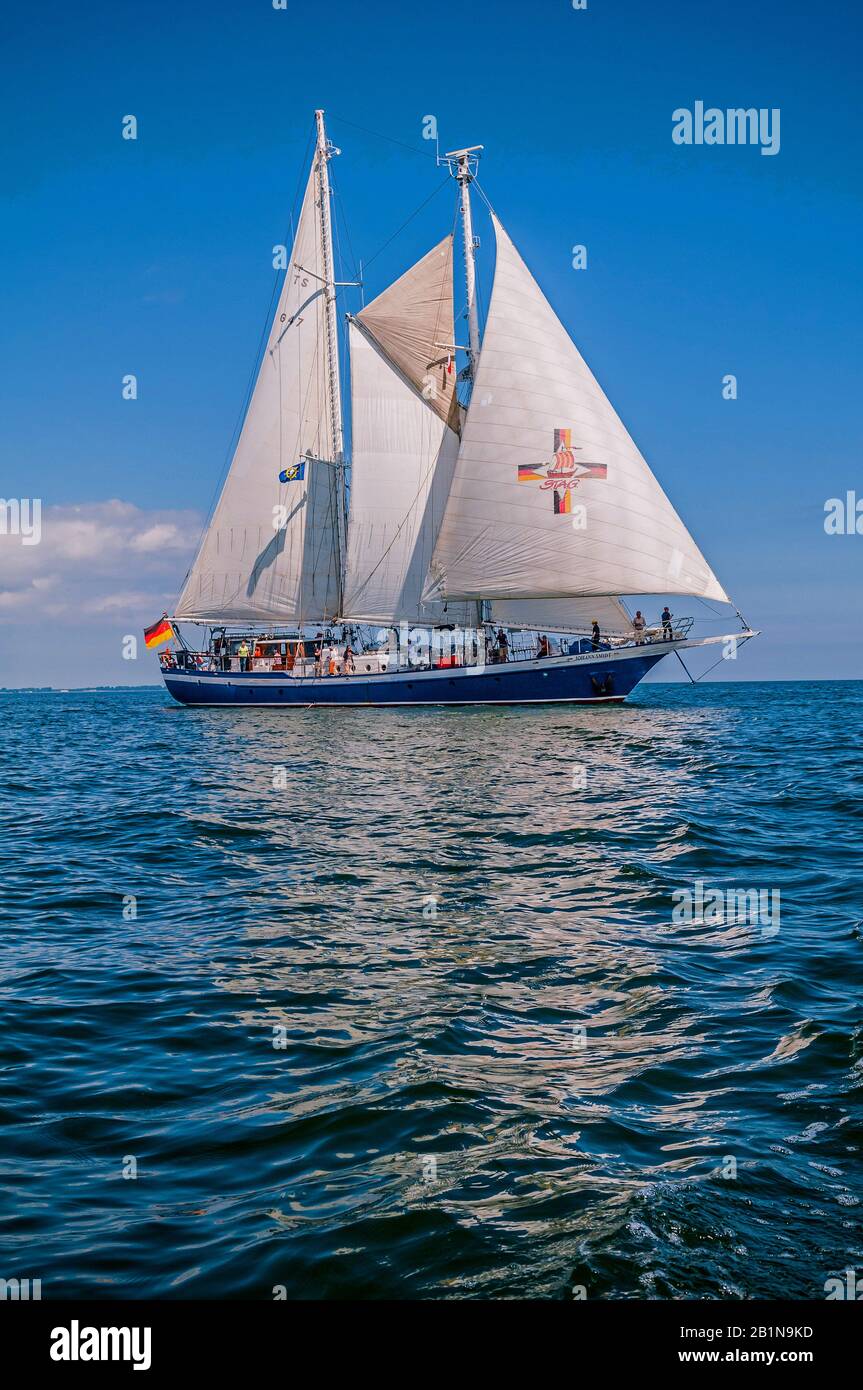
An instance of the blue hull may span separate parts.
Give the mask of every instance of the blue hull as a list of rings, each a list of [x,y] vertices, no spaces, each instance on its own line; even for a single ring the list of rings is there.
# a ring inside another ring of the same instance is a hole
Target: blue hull
[[[399,706],[547,703],[559,702],[605,703],[623,700],[651,668],[669,651],[667,645],[660,651],[646,651],[623,658],[612,652],[488,667],[481,671],[420,671],[362,676],[294,679],[284,673],[163,672],[167,690],[179,702],[186,705],[261,706]]]

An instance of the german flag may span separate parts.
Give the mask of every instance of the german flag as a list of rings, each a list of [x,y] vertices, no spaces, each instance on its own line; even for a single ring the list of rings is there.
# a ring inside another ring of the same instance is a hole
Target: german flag
[[[154,649],[175,636],[167,615],[163,615],[161,619],[150,627],[144,630],[144,636],[145,644],[148,649]]]

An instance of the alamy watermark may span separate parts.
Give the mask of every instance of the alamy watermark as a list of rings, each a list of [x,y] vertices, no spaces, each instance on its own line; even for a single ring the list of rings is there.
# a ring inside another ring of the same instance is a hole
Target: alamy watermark
[[[708,888],[702,880],[697,880],[694,888],[681,888],[673,891],[672,898],[675,904],[671,915],[673,924],[718,926],[741,924],[760,927],[762,936],[776,936],[780,927],[780,893],[779,889],[751,888]]]
[[[42,518],[42,503],[40,498],[0,499],[0,535],[12,535],[19,536],[23,545],[35,545],[40,543],[42,534],[41,522]]]
[[[827,1300],[844,1300],[859,1301],[863,1300],[863,1278],[858,1277],[854,1269],[848,1267],[844,1272],[844,1279],[837,1276],[830,1277],[824,1281],[824,1288]]]
[[[403,621],[397,629],[380,629],[377,634],[377,653],[387,653],[398,659],[399,667],[411,667],[418,669],[445,666],[464,667],[477,672],[485,669],[485,631],[469,627],[436,628],[414,627]]]
[[[858,499],[856,492],[848,489],[844,498],[829,498],[824,505],[824,530],[827,535],[863,535],[863,497]]]
[[[761,155],[776,155],[780,149],[780,108],[730,108],[726,110],[712,107],[705,109],[704,101],[694,102],[694,109],[678,108],[672,112],[672,141],[679,145],[760,145]]]
[[[0,1278],[0,1301],[18,1301],[41,1300],[42,1294],[42,1278],[34,1279],[28,1277],[23,1279],[15,1278]]]

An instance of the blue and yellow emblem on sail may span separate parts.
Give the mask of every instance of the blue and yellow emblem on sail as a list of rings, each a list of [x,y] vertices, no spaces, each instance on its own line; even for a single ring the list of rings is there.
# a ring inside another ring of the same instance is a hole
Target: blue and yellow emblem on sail
[[[278,476],[281,483],[287,483],[304,480],[306,460],[301,460],[289,468],[281,470]]]

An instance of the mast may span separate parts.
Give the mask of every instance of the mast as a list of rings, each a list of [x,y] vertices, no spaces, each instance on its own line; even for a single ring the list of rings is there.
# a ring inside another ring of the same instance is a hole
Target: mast
[[[470,196],[470,183],[474,180],[481,145],[446,153],[442,162],[448,162],[451,172],[459,184],[461,192],[460,207],[463,234],[468,322],[469,331],[468,368],[464,377],[470,382],[474,382],[479,359],[480,346],[479,325],[476,291],[475,257],[479,242],[473,232]]]
[[[479,156],[484,146],[479,145],[445,153],[443,159],[438,158],[438,163],[447,163],[452,176],[456,178],[460,188],[460,211],[462,219],[468,327],[469,332],[468,363],[461,376],[466,381],[471,392],[479,364],[480,344],[478,310],[476,294],[476,273],[475,258],[479,243],[473,232],[470,193],[470,184],[475,176]],[[475,619],[477,628],[481,630],[487,618],[486,605],[478,598],[475,602]]]
[[[316,155],[316,168],[320,214],[322,267],[323,271],[325,311],[325,341],[327,385],[332,441],[336,499],[336,523],[335,532],[338,574],[339,612],[341,614],[344,574],[346,527],[346,497],[344,467],[342,414],[339,375],[337,327],[328,165],[330,159],[340,152],[327,138],[324,123],[324,110],[318,109],[315,114],[317,136]]]

